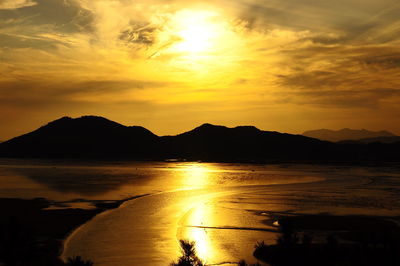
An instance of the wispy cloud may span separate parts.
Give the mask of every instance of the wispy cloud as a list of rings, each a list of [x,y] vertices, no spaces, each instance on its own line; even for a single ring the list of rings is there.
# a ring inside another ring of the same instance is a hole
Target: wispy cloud
[[[322,1],[318,0],[228,0],[169,1],[157,0],[136,1],[116,0],[66,0],[0,1],[0,100],[4,106],[0,116],[0,122],[5,121],[11,112],[50,106],[56,114],[72,111],[82,113],[112,105],[105,114],[125,119],[136,117],[144,123],[148,119],[165,127],[179,114],[183,129],[193,117],[217,117],[220,124],[247,121],[260,127],[286,131],[302,131],[320,120],[327,124],[320,126],[352,127],[351,123],[373,128],[389,125],[393,131],[400,130],[393,122],[381,122],[400,114],[396,102],[400,101],[398,90],[400,86],[400,17],[400,5],[397,0],[365,0],[362,4],[357,0]],[[204,29],[195,28],[197,40],[185,40],[191,16],[197,16],[198,25],[203,23]],[[210,41],[209,48],[201,52],[191,46],[203,41],[198,32]],[[187,118],[177,110],[185,107]],[[90,104],[94,109],[87,109],[84,104]],[[353,114],[359,115],[359,120],[353,119]],[[41,116],[46,121],[44,111]],[[228,112],[236,112],[234,117]]]
[[[34,1],[30,0],[1,0],[0,3],[0,9],[16,9],[33,6],[38,4]]]

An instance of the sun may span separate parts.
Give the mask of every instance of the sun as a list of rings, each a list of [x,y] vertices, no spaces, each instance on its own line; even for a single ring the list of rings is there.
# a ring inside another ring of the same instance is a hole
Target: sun
[[[175,43],[172,48],[178,52],[193,54],[196,54],[209,52],[216,48],[218,44],[218,38],[221,34],[222,28],[221,24],[217,20],[217,13],[210,11],[200,11],[186,10],[177,13],[174,18],[174,22],[175,33],[177,37]]]
[[[151,54],[151,58],[167,64],[172,69],[177,70],[174,74],[173,78],[182,77],[186,80],[190,77],[192,81],[191,84],[197,86],[203,82],[210,83],[221,79],[220,74],[232,73],[237,71],[236,69],[240,67],[239,61],[243,59],[246,49],[246,43],[242,35],[242,28],[232,16],[223,10],[205,6],[203,7],[197,6],[196,8],[188,9],[184,9],[170,13],[160,20],[162,24],[159,31],[156,32],[155,45],[152,46]]]

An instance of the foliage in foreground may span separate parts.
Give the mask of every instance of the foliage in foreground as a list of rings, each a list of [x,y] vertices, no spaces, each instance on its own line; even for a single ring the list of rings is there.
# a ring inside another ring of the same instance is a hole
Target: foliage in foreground
[[[172,266],[206,266],[206,264],[197,256],[195,246],[195,241],[184,240],[180,240],[180,244],[182,255],[179,259],[177,263],[173,262],[169,265]],[[255,264],[251,265],[247,264],[246,261],[242,260],[237,263],[237,265],[242,266],[259,266],[259,264]]]
[[[87,261],[83,260],[80,256],[76,256],[78,257],[68,258],[67,266],[92,266],[95,264],[89,260]]]
[[[195,246],[195,242],[193,241],[184,240],[180,240],[180,244],[182,255],[179,259],[177,263],[174,262],[169,265],[172,266],[203,266],[205,265],[203,261],[197,256]]]
[[[291,266],[295,265],[300,266],[374,266],[396,266],[400,265],[400,240],[395,234],[379,233],[371,234],[373,233],[358,232],[353,242],[344,243],[340,243],[334,235],[329,235],[326,239],[325,243],[313,243],[313,237],[303,233],[302,237],[291,227],[281,227],[281,236],[279,236],[275,245],[267,245],[263,242],[258,242],[255,247],[254,256],[264,261],[273,266]]]

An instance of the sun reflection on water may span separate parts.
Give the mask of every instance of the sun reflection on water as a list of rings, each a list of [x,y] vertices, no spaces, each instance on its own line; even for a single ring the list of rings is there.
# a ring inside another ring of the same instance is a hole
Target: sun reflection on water
[[[208,231],[210,229],[204,228],[213,223],[213,217],[211,207],[208,203],[203,203],[194,207],[186,218],[183,224],[184,228],[183,233],[181,237],[188,240],[195,242],[197,255],[203,260],[207,262],[213,261],[213,259],[217,250],[213,245],[212,241],[209,236]]]
[[[186,203],[190,209],[181,221],[181,231],[178,235],[178,238],[195,241],[196,245],[195,247],[198,257],[207,262],[213,261],[216,256],[216,250],[208,233],[209,229],[205,228],[214,222],[212,198],[199,196],[192,198],[192,201]],[[181,172],[182,176],[181,177],[182,186],[189,188],[202,188],[213,185],[213,174],[219,170],[209,164],[203,163],[191,163],[182,165]]]
[[[196,242],[196,250],[200,258],[206,258],[209,254],[210,250],[209,245],[210,247],[210,242],[205,228],[191,228],[191,230],[189,230],[189,235],[188,237]],[[193,224],[194,224],[199,221],[202,221],[204,217],[204,210],[205,209],[201,208],[199,210],[195,212],[193,216],[191,216],[190,221],[191,219]]]
[[[206,164],[198,163],[194,164],[190,164],[186,165],[182,168],[183,173],[182,178],[182,184],[183,186],[192,188],[203,187],[211,185],[211,176],[213,171],[212,167]]]

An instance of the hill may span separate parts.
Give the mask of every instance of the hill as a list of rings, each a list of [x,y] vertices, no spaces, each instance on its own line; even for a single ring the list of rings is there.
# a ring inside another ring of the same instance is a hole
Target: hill
[[[15,157],[69,157],[73,158],[86,157],[122,157],[145,158],[151,155],[155,147],[155,143],[158,137],[148,130],[142,127],[128,127],[101,117],[89,116],[85,116],[76,119],[65,117],[54,121],[32,132],[12,139],[0,144],[0,153],[2,156]]]
[[[389,144],[393,143],[400,142],[400,136],[390,136],[388,137],[381,137],[369,138],[354,140],[347,140],[341,141],[338,143],[349,144],[354,144],[356,143],[361,144],[380,143],[384,143]]]
[[[307,131],[302,134],[302,135],[313,138],[334,142],[349,140],[355,140],[368,139],[384,137],[393,137],[397,136],[387,131],[370,131],[365,129],[359,130],[345,128],[337,131],[326,129],[322,129]]]
[[[264,131],[258,129],[252,126],[241,126],[233,128],[208,124],[204,124],[188,132],[172,137],[162,137],[162,143],[169,155],[173,157],[186,158],[193,160],[200,160],[204,159],[222,161],[249,161],[262,159],[270,161],[277,160],[310,160],[319,158],[320,156],[326,157],[326,154],[323,156],[324,150],[329,150],[333,147],[329,143],[299,135],[294,135],[276,132]]]
[[[174,158],[179,159],[230,162],[333,162],[400,161],[400,142],[390,144],[376,143],[334,143],[300,135],[295,135],[270,131],[264,131],[252,126],[242,126],[231,128],[208,124],[204,124],[190,131],[174,136],[165,136],[159,137],[143,127],[135,126],[125,126],[101,117],[87,116],[77,118],[64,117],[49,123],[32,132],[12,139],[0,144],[0,157],[32,158],[92,158],[113,159],[162,160]]]

